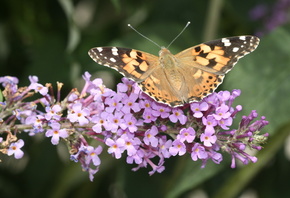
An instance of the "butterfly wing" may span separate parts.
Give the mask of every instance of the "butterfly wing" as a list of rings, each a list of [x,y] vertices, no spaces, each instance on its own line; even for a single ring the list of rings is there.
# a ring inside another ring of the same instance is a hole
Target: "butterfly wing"
[[[185,89],[184,94],[187,95],[187,102],[199,101],[204,97],[213,92],[222,82],[225,74],[230,71],[240,58],[251,52],[255,50],[259,43],[259,38],[252,36],[237,36],[210,41],[187,49],[175,55],[180,63],[180,69],[188,74],[184,75],[188,87]]]
[[[101,65],[109,67],[116,70],[126,77],[135,81],[136,82],[141,82],[148,77],[157,65],[158,61],[158,57],[148,53],[132,49],[127,48],[111,47],[97,47],[91,49],[88,53],[91,58],[96,62]]]

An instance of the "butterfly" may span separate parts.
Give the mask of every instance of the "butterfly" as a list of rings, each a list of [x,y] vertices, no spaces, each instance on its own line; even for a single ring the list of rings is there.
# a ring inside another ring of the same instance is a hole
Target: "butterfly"
[[[217,87],[221,84],[226,73],[231,70],[240,58],[255,50],[259,43],[259,38],[254,36],[249,36],[238,36],[219,39],[207,42],[188,48],[174,55],[166,48],[163,46],[159,52],[159,57],[142,51],[128,48],[114,47],[96,47],[89,50],[88,54],[94,61],[101,65],[107,66],[117,71],[129,79],[133,80],[138,84],[142,91],[159,103],[164,103],[172,107],[183,106],[184,104],[202,100],[206,96],[214,92]]]

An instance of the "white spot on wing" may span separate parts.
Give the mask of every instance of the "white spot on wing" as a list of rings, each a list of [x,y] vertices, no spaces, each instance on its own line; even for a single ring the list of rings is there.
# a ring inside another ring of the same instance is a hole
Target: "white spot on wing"
[[[111,50],[113,55],[118,56],[118,49],[115,47],[113,47],[112,50]]]
[[[239,39],[242,40],[246,40],[246,36],[240,36]]]
[[[103,50],[103,49],[104,48],[100,47],[95,48],[100,52],[104,51]]]
[[[224,44],[224,46],[230,46],[231,44],[230,40],[226,38],[224,38],[221,40]]]
[[[240,49],[238,47],[234,47],[232,51],[235,52],[236,52]]]
[[[110,58],[111,63],[112,62],[116,62],[116,59],[114,58]]]

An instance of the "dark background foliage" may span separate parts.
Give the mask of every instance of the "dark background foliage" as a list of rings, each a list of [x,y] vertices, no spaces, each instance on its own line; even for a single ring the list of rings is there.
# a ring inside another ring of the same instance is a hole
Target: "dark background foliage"
[[[70,161],[64,145],[52,146],[49,140],[39,136],[31,138],[22,133],[25,143],[25,158],[17,160],[1,155],[0,174],[0,198],[31,197],[111,197],[116,198],[131,197],[201,197],[206,195],[210,197],[278,197],[290,197],[289,183],[290,169],[289,141],[286,140],[290,130],[290,107],[289,103],[290,93],[290,28],[287,21],[289,7],[284,5],[288,0],[245,1],[211,0],[212,1],[186,0],[173,1],[167,0],[113,0],[109,1],[85,0],[24,0],[1,0],[0,5],[0,76],[8,75],[18,77],[22,86],[28,85],[28,75],[37,75],[42,83],[55,83],[59,81],[64,83],[63,95],[67,94],[72,87],[82,87],[81,75],[87,70],[96,77],[102,77],[107,86],[113,88],[121,76],[115,71],[96,65],[87,54],[88,49],[98,46],[118,46],[134,48],[157,54],[159,48],[127,27],[128,22],[158,44],[167,46],[189,20],[191,24],[169,49],[175,53],[204,41],[222,37],[249,34],[257,34],[261,36],[261,43],[256,51],[242,59],[228,75],[220,89],[224,90],[241,89],[242,93],[236,103],[243,106],[242,114],[247,115],[252,109],[256,109],[260,115],[265,115],[271,124],[262,132],[270,132],[270,137],[263,151],[258,154],[259,162],[231,170],[229,159],[225,159],[220,165],[208,163],[206,168],[200,169],[200,163],[192,161],[189,156],[177,157],[166,161],[164,173],[148,176],[148,169],[131,172],[133,166],[125,164],[125,159],[117,160],[104,153],[99,173],[96,174],[94,182],[90,182],[87,173],[82,172],[80,165]],[[256,7],[254,14],[263,16],[254,21],[251,10]],[[286,15],[286,20],[279,20]],[[278,9],[280,3],[282,9]]]

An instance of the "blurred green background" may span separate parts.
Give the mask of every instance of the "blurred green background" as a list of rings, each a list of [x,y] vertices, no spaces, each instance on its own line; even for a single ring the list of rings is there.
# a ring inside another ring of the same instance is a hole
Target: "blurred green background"
[[[263,132],[270,132],[270,138],[262,151],[257,155],[259,159],[258,163],[231,169],[230,160],[226,158],[220,165],[208,163],[205,169],[200,169],[200,163],[191,161],[190,156],[176,157],[165,162],[166,169],[163,173],[148,176],[149,169],[143,169],[136,172],[130,171],[134,166],[125,164],[125,159],[116,160],[104,152],[99,173],[95,175],[94,183],[89,181],[88,174],[81,171],[80,165],[70,161],[64,145],[52,146],[49,139],[38,136],[32,138],[22,133],[25,143],[25,157],[20,160],[0,156],[3,161],[0,165],[0,198],[34,197],[63,198],[83,197],[87,198],[96,197],[128,198],[191,197],[290,197],[289,179],[290,175],[290,141],[288,136],[290,128],[290,27],[288,23],[290,4],[288,0],[233,1],[225,0],[181,0],[177,1],[165,0],[102,0],[24,0],[0,0],[0,76],[8,75],[18,77],[22,86],[29,85],[28,75],[37,75],[41,83],[55,83],[59,81],[64,83],[63,97],[74,87],[82,87],[81,75],[87,70],[95,77],[102,77],[107,87],[114,88],[122,76],[108,68],[99,66],[91,60],[87,53],[90,48],[100,46],[117,46],[140,49],[157,55],[160,49],[127,27],[128,22],[158,44],[167,46],[189,20],[191,24],[170,48],[171,52],[176,53],[184,49],[208,40],[236,35],[253,34],[260,36],[261,42],[257,50],[239,61],[235,68],[228,74],[220,90],[242,89],[242,94],[235,103],[244,106],[241,115],[248,115],[252,109],[256,109],[260,116],[265,115],[270,122]]]

